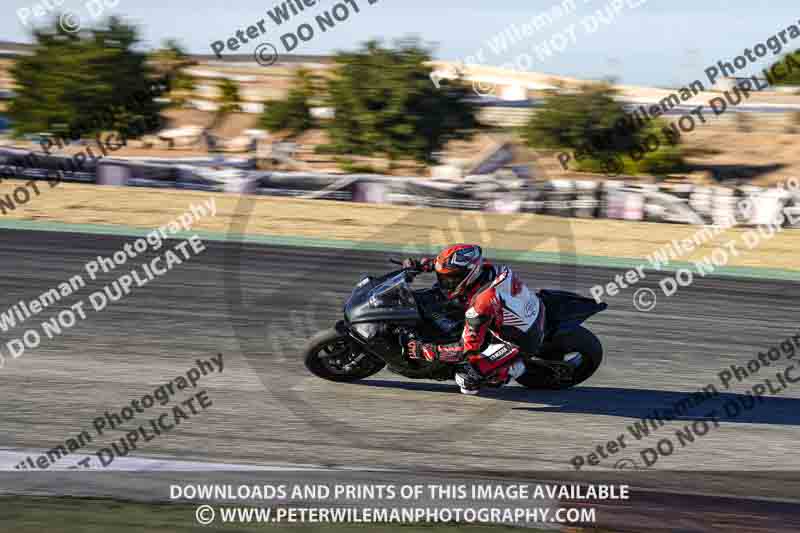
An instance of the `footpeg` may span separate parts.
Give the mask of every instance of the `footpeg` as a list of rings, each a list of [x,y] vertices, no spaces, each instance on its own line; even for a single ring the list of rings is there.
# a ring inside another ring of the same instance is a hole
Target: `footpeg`
[[[555,384],[566,385],[573,383],[574,377],[575,367],[568,363],[552,361],[548,361],[547,366],[553,371]]]

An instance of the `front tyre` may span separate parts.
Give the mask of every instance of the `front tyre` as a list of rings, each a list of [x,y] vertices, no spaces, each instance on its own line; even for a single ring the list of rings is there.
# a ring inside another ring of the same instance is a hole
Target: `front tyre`
[[[545,345],[537,356],[538,358],[563,364],[578,361],[574,369],[571,380],[567,382],[557,382],[553,380],[553,374],[545,369],[536,367],[535,361],[526,362],[530,370],[515,380],[525,387],[535,389],[545,389],[556,390],[569,388],[579,384],[586,380],[594,374],[602,362],[603,352],[602,344],[592,332],[583,327],[578,327],[556,337]]]
[[[338,382],[352,382],[368,377],[380,371],[385,365],[384,361],[356,349],[356,345],[346,336],[342,335],[334,329],[330,329],[317,334],[308,342],[304,350],[304,362],[307,369],[316,376],[328,380]]]

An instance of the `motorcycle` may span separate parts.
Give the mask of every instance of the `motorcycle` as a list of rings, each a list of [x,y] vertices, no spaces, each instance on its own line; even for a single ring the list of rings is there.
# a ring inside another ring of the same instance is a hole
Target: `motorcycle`
[[[379,277],[366,276],[358,282],[344,306],[344,317],[332,329],[320,332],[309,341],[304,350],[305,367],[315,376],[335,382],[350,382],[370,377],[387,366],[390,371],[412,379],[454,380],[457,364],[408,358],[400,341],[402,333],[412,331],[418,338],[438,342],[453,342],[460,338],[464,322],[464,309],[447,301],[438,288],[412,289],[411,284],[419,271],[401,268]],[[581,324],[591,316],[606,309],[608,305],[567,291],[541,289],[536,293],[545,309],[544,337],[538,353],[521,352],[527,371],[515,379],[519,384],[532,389],[565,389],[583,382],[594,374],[602,362],[603,348],[596,336]],[[506,342],[498,337],[492,342]]]

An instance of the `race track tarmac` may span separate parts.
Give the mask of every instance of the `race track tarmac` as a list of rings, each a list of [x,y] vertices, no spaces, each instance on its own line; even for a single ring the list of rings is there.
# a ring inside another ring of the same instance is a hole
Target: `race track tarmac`
[[[197,358],[207,360],[222,353],[225,369],[201,377],[194,392],[205,390],[213,405],[182,421],[179,427],[140,446],[133,455],[235,464],[329,465],[514,477],[552,471],[551,479],[570,479],[573,458],[620,439],[626,444],[578,473],[639,480],[642,486],[681,492],[800,501],[798,441],[800,434],[800,384],[790,384],[754,404],[746,392],[794,363],[788,350],[726,390],[717,375],[732,365],[746,366],[759,353],[797,334],[798,283],[758,279],[701,278],[668,299],[660,293],[653,273],[636,288],[654,288],[660,299],[649,314],[634,309],[632,288],[608,300],[610,308],[588,322],[605,347],[605,364],[589,382],[570,391],[540,392],[512,386],[477,397],[462,397],[453,383],[408,380],[384,371],[358,384],[334,384],[314,378],[303,367],[299,351],[307,337],[339,320],[342,303],[361,274],[391,271],[387,253],[229,243],[205,241],[206,250],[97,313],[89,305],[88,295],[144,262],[140,257],[108,274],[0,336],[4,366],[0,371],[0,448],[37,455],[86,430],[95,438],[87,448],[60,459],[57,466],[66,467],[123,435],[119,430],[97,437],[92,422],[107,411],[117,411],[195,366]],[[83,266],[98,255],[111,255],[134,238],[31,231],[0,231],[0,313],[20,300],[29,301],[79,273],[89,282]],[[563,287],[588,295],[591,285],[609,282],[620,270],[512,262],[531,287]],[[13,359],[6,344],[79,301],[86,301],[87,318]],[[720,393],[638,441],[627,427],[658,409],[666,410],[712,383]],[[613,469],[645,466],[641,451],[668,437],[675,451],[659,458],[646,473]],[[125,426],[127,430],[172,407],[156,405]],[[692,440],[675,435],[693,426]],[[787,375],[800,377],[800,368]]]

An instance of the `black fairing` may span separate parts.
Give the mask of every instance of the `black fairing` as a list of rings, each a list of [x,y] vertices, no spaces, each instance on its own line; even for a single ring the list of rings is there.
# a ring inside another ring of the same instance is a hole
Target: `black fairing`
[[[604,310],[608,307],[606,303],[599,303],[592,299],[567,291],[542,289],[537,293],[545,307],[545,340],[550,339],[557,332],[573,329],[595,314]]]
[[[400,271],[395,271],[378,278],[365,278],[369,281],[355,288],[345,305],[344,311],[345,319],[348,323],[353,324],[369,322],[384,322],[416,324],[421,318],[417,305],[410,294],[391,294],[381,298],[372,299],[375,293],[384,284],[403,273]],[[398,293],[405,292],[398,289]]]
[[[365,278],[356,286],[344,307],[344,321],[337,325],[337,329],[350,335],[367,352],[384,360],[392,371],[413,378],[436,379],[452,379],[454,370],[452,365],[446,363],[411,360],[403,355],[397,336],[398,328],[414,331],[423,339],[443,338],[449,330],[460,334],[462,322],[452,320],[450,311],[443,308],[435,290],[410,290],[410,279],[404,271],[396,271],[377,278]],[[460,316],[463,321],[463,310]]]

